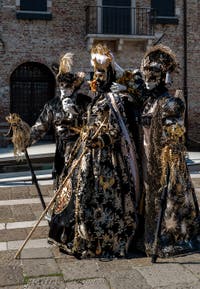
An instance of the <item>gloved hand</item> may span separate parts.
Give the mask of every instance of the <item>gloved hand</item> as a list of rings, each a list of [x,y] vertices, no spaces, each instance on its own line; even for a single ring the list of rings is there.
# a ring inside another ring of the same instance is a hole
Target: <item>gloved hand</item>
[[[124,85],[118,84],[120,83],[113,82],[110,88],[113,93],[119,93],[119,92],[127,90],[127,87]]]

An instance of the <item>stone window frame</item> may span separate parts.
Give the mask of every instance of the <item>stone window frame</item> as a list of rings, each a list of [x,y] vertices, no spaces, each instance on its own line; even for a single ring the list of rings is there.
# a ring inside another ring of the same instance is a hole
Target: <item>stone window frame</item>
[[[31,11],[21,10],[20,7],[20,0],[16,0],[16,17],[17,19],[32,20],[51,20],[52,18],[52,0],[46,0],[47,4],[47,10],[45,11]]]

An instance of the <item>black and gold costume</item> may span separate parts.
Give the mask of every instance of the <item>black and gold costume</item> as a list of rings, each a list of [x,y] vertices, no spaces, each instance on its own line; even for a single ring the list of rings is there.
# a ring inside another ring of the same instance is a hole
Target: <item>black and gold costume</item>
[[[166,86],[166,74],[175,70],[176,64],[174,56],[168,48],[159,45],[152,48],[145,56],[143,62],[143,67],[144,78],[147,86],[146,97],[147,97],[142,114],[143,142],[144,151],[143,156],[143,167],[145,191],[145,245],[147,255],[151,255],[153,251],[156,226],[160,209],[161,195],[165,185],[167,188],[166,208],[163,217],[159,242],[159,256],[168,256],[195,250],[200,248],[200,222],[197,202],[194,190],[188,170],[185,158],[186,154],[186,149],[184,143],[184,135],[185,131],[184,124],[184,116],[185,106],[183,101],[179,98],[170,95]]]
[[[86,257],[104,257],[109,258],[126,256],[131,241],[134,236],[137,225],[137,200],[139,197],[139,180],[137,158],[134,142],[131,134],[127,126],[127,118],[125,113],[123,100],[121,96],[116,94],[110,93],[110,86],[115,78],[115,72],[111,64],[112,57],[105,48],[107,54],[105,67],[100,66],[96,67],[92,88],[95,88],[93,100],[88,109],[87,114],[87,123],[80,136],[73,151],[72,162],[69,162],[72,168],[83,152],[85,152],[80,163],[58,197],[54,209],[49,236],[49,241],[56,244],[65,251],[81,258]],[[94,62],[98,63],[98,55],[102,47],[98,46],[99,50],[95,52]],[[113,109],[113,105],[117,105],[114,113]]]

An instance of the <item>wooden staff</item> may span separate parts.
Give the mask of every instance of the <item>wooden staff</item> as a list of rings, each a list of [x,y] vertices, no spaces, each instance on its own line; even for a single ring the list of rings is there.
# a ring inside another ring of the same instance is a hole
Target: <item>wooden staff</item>
[[[44,210],[46,209],[46,205],[42,194],[37,180],[36,175],[33,168],[31,161],[28,154],[27,149],[25,149],[24,152],[25,156],[31,172],[32,177],[32,181],[34,184],[37,190],[42,206]]]
[[[14,257],[16,259],[17,259],[23,249],[37,227],[52,205],[57,197],[64,187],[66,183],[73,173],[74,171],[81,161],[88,148],[85,148],[85,149],[82,153],[79,158],[73,166],[72,168],[64,180],[60,187],[55,194],[44,211],[42,213],[37,222],[29,233],[27,237],[20,248],[19,249]]]
[[[68,174],[65,178],[61,185],[51,200],[46,208],[42,213],[37,222],[29,233],[27,237],[20,248],[19,249],[14,257],[16,259],[19,257],[21,252],[25,246],[28,241],[31,237],[33,233],[36,229],[43,218],[50,208],[54,202],[56,198],[65,186],[67,182],[81,161],[83,157],[88,150],[88,148],[89,147],[85,146],[82,153],[81,154],[78,159],[74,164]],[[104,121],[101,124],[98,128],[93,136],[92,136],[91,140],[95,139],[103,126],[107,118],[105,117]],[[86,141],[86,136],[85,139]]]

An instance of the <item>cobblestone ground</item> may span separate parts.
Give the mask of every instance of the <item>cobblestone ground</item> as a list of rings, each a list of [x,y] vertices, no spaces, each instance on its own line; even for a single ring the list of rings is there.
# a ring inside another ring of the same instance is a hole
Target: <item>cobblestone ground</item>
[[[32,184],[28,186],[22,186],[0,187],[0,288],[9,289],[106,289],[190,289],[188,288],[200,289],[200,254],[198,253],[166,259],[158,259],[157,264],[152,264],[150,258],[135,256],[135,258],[128,259],[114,260],[110,262],[102,262],[97,259],[85,260],[79,260],[63,254],[55,247],[50,246],[47,242],[48,228],[48,223],[43,219],[40,224],[26,245],[21,254],[20,259],[14,259],[15,254],[40,216],[43,210],[38,197],[36,189]],[[53,194],[52,189],[52,185],[41,185],[41,189],[46,202],[48,203]],[[200,202],[200,176],[194,174],[192,177],[196,190],[197,196]]]

